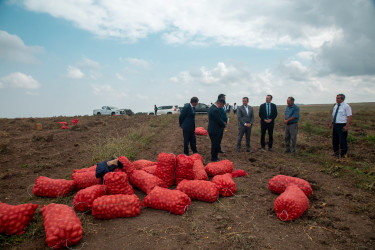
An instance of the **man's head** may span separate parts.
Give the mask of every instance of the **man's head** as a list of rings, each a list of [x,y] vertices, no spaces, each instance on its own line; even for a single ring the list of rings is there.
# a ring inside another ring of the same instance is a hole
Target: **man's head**
[[[198,104],[199,100],[197,97],[192,97],[190,101],[191,105],[194,107]]]
[[[216,102],[216,104],[219,109],[224,107],[225,103],[225,100],[221,99],[218,99]]]
[[[271,102],[273,97],[271,96],[273,95],[267,95],[266,98],[266,103],[270,103]]]
[[[218,100],[221,99],[225,100],[226,99],[226,95],[224,94],[219,94],[218,96]]]
[[[244,106],[247,106],[248,105],[248,101],[249,101],[248,97],[243,97],[242,102]]]
[[[338,104],[342,103],[345,99],[345,95],[343,94],[338,94],[336,97],[336,101]]]
[[[294,105],[294,101],[295,101],[294,97],[288,97],[287,101],[287,105],[289,106],[293,106]]]

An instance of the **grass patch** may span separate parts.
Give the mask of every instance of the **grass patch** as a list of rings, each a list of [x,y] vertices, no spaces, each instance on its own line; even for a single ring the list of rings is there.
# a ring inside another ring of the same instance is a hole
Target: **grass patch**
[[[329,128],[317,126],[316,124],[309,121],[306,121],[302,126],[302,130],[307,133],[310,134],[322,136],[328,137],[329,136],[331,132]]]
[[[375,144],[375,135],[367,135],[365,138],[366,141],[370,143]]]
[[[156,135],[158,135],[158,131],[164,130],[171,122],[175,118],[172,116],[159,116],[149,122],[148,125],[137,128],[131,128],[126,135],[113,137],[108,138],[93,145],[91,149],[92,155],[92,164],[95,164],[99,162],[119,157],[120,156],[124,156],[132,161],[136,159],[138,152],[143,151],[145,147],[149,144]]]

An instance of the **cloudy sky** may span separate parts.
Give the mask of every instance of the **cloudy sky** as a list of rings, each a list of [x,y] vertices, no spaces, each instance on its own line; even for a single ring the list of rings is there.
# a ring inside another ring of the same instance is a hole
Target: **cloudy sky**
[[[309,104],[324,103],[334,103],[336,94],[343,93],[347,95],[347,102],[364,102],[375,101],[375,0],[301,0],[297,1],[285,0],[264,1],[260,0],[191,0],[144,0],[132,1],[110,0],[63,0],[0,0],[0,117],[40,117],[66,115],[70,116],[92,114],[93,109],[108,105],[131,109],[136,112],[152,110],[153,105],[182,105],[195,95],[204,103],[214,102],[218,94],[225,93],[229,103],[240,103],[243,96],[249,96],[250,105],[257,106],[264,102],[266,94],[273,94],[275,104],[285,104],[288,96],[294,96],[297,103]]]

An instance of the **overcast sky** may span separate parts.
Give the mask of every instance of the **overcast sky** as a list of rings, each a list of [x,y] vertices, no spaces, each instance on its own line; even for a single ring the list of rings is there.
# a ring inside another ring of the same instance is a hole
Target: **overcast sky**
[[[288,96],[294,96],[298,104],[334,103],[336,94],[343,93],[347,96],[346,102],[375,102],[375,0],[301,0],[297,1],[283,0],[266,1],[262,0],[190,0],[146,0],[130,1],[112,0],[104,1],[82,0],[9,0],[0,2],[0,117],[41,117],[66,115],[70,116],[92,114],[93,109],[106,105],[129,108],[136,112],[152,110],[154,105],[182,105],[195,95],[204,103],[213,103],[221,92],[227,95],[227,101],[241,103],[241,98],[248,95],[250,105],[257,106],[263,103],[267,94],[273,94],[273,103],[285,105]]]

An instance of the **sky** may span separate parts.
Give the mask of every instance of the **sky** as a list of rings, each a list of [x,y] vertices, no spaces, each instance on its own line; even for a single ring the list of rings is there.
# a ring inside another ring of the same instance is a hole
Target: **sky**
[[[0,6],[0,118],[92,115],[93,110],[106,105],[130,109],[136,112],[152,111],[154,105],[183,105],[196,95],[202,103],[209,104],[216,101],[218,94],[224,93],[229,104],[242,103],[242,97],[248,97],[250,105],[257,106],[264,102],[267,94],[273,95],[273,103],[285,106],[287,97],[293,96],[298,104],[309,104],[334,103],[337,94],[345,93],[347,103],[375,101],[375,0],[301,0],[297,1],[287,0],[190,0],[144,0],[132,1],[110,0],[2,0]]]

